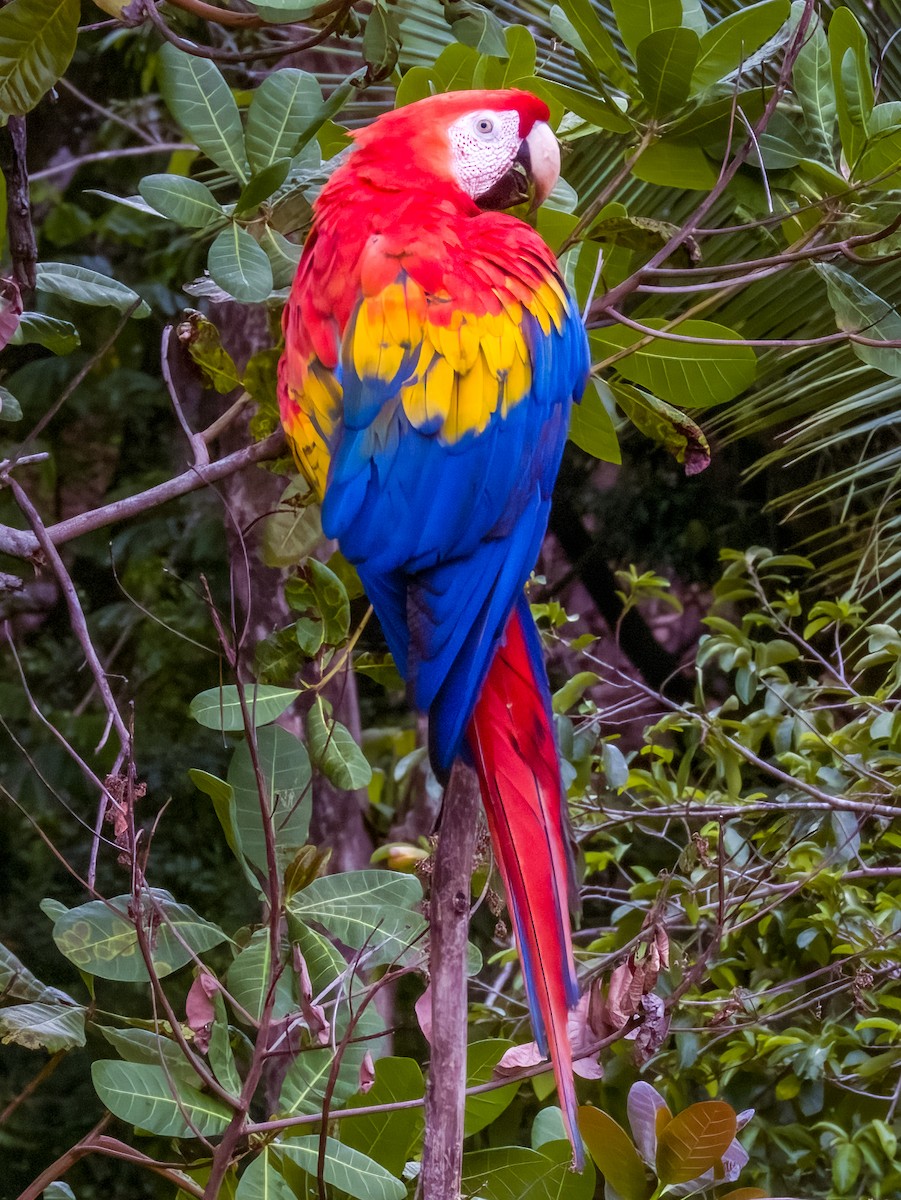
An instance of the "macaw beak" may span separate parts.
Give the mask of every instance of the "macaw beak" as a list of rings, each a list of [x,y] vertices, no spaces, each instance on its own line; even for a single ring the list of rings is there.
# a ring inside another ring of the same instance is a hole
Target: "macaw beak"
[[[531,131],[521,144],[516,161],[521,162],[532,185],[532,198],[531,211],[537,209],[549,195],[557,182],[560,172],[560,148],[556,137],[548,124],[540,121],[535,123]]]
[[[522,140],[514,161],[502,177],[486,192],[475,198],[480,208],[494,210],[507,210],[528,202],[530,213],[538,208],[551,192],[559,177],[560,167],[560,154],[559,145],[553,132],[545,122],[536,122],[527,137]]]

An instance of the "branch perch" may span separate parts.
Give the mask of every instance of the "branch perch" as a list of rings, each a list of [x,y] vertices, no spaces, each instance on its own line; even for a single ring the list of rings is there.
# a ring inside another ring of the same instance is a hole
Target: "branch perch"
[[[474,771],[458,762],[454,767],[446,790],[434,868],[430,909],[432,1048],[426,1100],[426,1135],[422,1171],[422,1195],[425,1200],[457,1200],[461,1187],[463,1127],[466,1076],[467,988],[466,962],[470,907],[470,882],[479,808],[479,787]]]

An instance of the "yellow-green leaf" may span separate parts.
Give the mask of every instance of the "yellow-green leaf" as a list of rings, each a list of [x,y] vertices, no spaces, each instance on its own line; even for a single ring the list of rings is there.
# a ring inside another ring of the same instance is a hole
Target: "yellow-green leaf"
[[[75,51],[80,7],[78,0],[13,0],[0,11],[0,124],[10,116],[21,116],[33,109],[65,71]]]
[[[610,1186],[623,1200],[646,1200],[652,1190],[648,1175],[635,1147],[625,1130],[608,1114],[592,1106],[581,1106],[578,1111],[579,1128],[592,1158]]]
[[[666,1185],[684,1183],[696,1178],[719,1163],[735,1136],[736,1130],[736,1114],[729,1104],[721,1101],[707,1101],[692,1105],[675,1116],[665,1127],[659,1137],[656,1163],[659,1180]]]

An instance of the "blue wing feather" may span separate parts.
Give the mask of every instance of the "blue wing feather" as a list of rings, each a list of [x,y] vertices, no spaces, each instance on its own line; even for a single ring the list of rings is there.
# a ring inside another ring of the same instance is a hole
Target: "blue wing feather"
[[[357,375],[350,355],[343,356],[342,380],[348,413],[332,444],[332,466],[322,513],[325,534],[339,539],[344,555],[357,566],[399,668],[409,681],[417,706],[429,711],[432,759],[437,772],[446,773],[460,750],[464,731],[510,612],[536,560],[547,523],[552,490],[566,438],[570,404],[581,395],[588,369],[587,341],[579,316],[567,310],[560,329],[544,334],[536,318],[523,309],[523,330],[531,361],[531,385],[528,394],[503,415],[495,411],[482,433],[469,432],[450,446],[436,430],[411,424],[397,394],[411,370],[412,354],[390,381]]]

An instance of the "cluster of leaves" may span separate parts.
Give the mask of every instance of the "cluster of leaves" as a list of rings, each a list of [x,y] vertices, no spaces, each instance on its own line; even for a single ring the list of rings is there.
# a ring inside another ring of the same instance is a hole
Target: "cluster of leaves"
[[[642,747],[624,756],[608,736],[598,738],[599,715],[586,695],[558,719],[576,788],[586,787],[580,839],[585,851],[589,913],[608,912],[609,926],[592,939],[585,956],[612,955],[641,933],[649,915],[660,914],[676,947],[663,987],[672,1016],[672,1040],[657,1051],[649,1066],[684,1099],[698,1086],[754,1104],[759,1117],[748,1130],[755,1184],[844,1196],[858,1188],[877,1197],[891,1194],[901,1176],[893,1114],[901,1056],[897,1047],[898,991],[896,941],[901,922],[896,861],[899,834],[894,802],[901,779],[899,633],[892,625],[868,624],[862,607],[847,596],[805,602],[794,575],[813,569],[806,559],[754,549],[724,553],[724,571],[698,652],[696,695],[646,728]],[[616,832],[619,821],[645,842],[645,860]],[[579,657],[601,675],[615,670],[587,649]],[[607,1070],[607,1086],[615,1088],[627,1071],[621,1058]],[[675,860],[662,851],[665,840],[683,845]],[[606,775],[607,794],[593,782]]]

